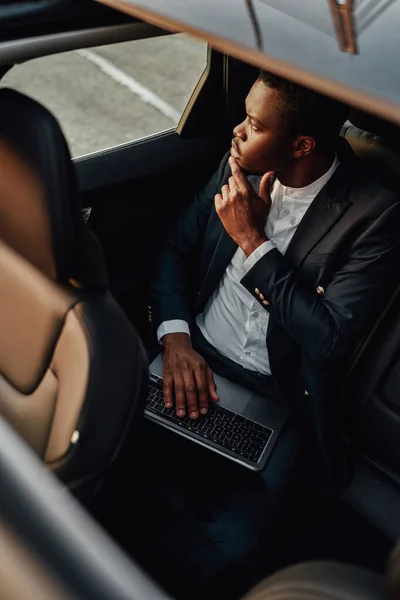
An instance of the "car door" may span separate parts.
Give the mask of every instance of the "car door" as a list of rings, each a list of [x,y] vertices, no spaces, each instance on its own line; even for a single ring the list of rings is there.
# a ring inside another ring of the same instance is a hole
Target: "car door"
[[[0,53],[4,74],[0,85],[14,88],[37,99],[53,112],[63,127],[77,171],[86,218],[101,242],[106,256],[112,290],[142,335],[146,334],[149,320],[147,290],[152,261],[160,237],[179,208],[192,197],[193,193],[215,170],[229,142],[230,132],[225,115],[223,75],[225,67],[225,56],[207,48],[206,44],[183,35],[170,33],[125,17],[98,4],[91,14],[86,3],[82,3],[82,19],[74,2],[63,2],[63,11],[55,12],[53,2],[44,11],[43,3],[37,2],[32,37],[27,37],[24,20],[32,17],[23,6],[19,8],[20,27],[7,14],[8,37],[14,36],[10,46],[10,40],[0,41],[7,51]],[[0,23],[6,21],[5,11],[0,9]],[[64,10],[68,4],[72,12]]]
[[[195,191],[215,170],[224,152],[229,139],[219,117],[217,107],[213,105],[213,100],[221,102],[221,79],[222,57],[208,50],[204,45],[181,35],[170,36],[129,43],[133,54],[135,45],[142,46],[137,58],[153,52],[167,54],[160,64],[143,66],[149,81],[149,89],[152,82],[152,73],[146,69],[155,69],[153,76],[161,73],[169,60],[178,62],[179,74],[172,71],[165,79],[164,96],[150,97],[151,105],[142,100],[138,103],[147,108],[144,112],[152,115],[147,123],[140,123],[141,115],[130,109],[135,128],[140,131],[143,124],[144,135],[137,134],[138,139],[78,158],[76,162],[84,206],[92,208],[89,221],[104,249],[111,277],[112,290],[143,335],[147,325],[147,288],[152,261],[160,239],[179,208],[192,197]],[[116,102],[115,111],[127,109]],[[172,97],[172,101],[167,103],[164,98]]]

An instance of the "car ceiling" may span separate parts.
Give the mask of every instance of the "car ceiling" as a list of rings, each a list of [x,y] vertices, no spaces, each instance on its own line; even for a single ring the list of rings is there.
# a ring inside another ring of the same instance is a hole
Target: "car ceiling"
[[[397,57],[398,25],[400,21],[400,2],[393,0],[359,0],[355,2],[352,14],[356,55],[343,50],[332,10],[332,4],[338,5],[340,0],[314,0],[308,3],[297,0],[233,0],[217,2],[211,0],[96,0],[105,4],[162,27],[183,30],[208,40],[216,48],[259,66],[273,71],[350,103],[366,111],[400,123],[400,90]]]

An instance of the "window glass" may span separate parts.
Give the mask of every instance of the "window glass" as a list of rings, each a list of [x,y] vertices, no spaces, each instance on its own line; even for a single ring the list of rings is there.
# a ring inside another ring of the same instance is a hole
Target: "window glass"
[[[75,51],[36,59],[12,68],[1,81],[1,85],[16,89],[34,98],[46,106],[58,119],[62,126],[74,157],[79,156],[157,133],[176,126],[187,103],[206,66],[207,58],[207,48],[206,44],[183,34],[178,34]]]

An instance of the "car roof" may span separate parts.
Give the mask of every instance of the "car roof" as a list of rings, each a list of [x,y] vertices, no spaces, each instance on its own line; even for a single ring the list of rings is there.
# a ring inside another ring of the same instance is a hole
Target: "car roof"
[[[185,31],[207,40],[214,47],[246,61],[348,102],[362,109],[400,123],[400,76],[397,62],[398,28],[400,21],[400,2],[396,0],[299,0],[159,0],[96,0],[102,3],[167,29]]]

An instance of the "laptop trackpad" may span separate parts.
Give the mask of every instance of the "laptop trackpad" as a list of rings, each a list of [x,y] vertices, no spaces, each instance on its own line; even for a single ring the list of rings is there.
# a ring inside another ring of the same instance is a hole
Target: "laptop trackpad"
[[[254,421],[276,429],[286,421],[287,410],[283,403],[280,403],[273,399],[252,392],[227,380],[214,375],[215,380],[220,398],[220,404],[225,407],[234,411]]]
[[[220,405],[239,413],[243,413],[253,395],[251,391],[239,386],[232,382],[215,374],[214,375],[214,379],[217,387],[217,391],[220,398]]]

